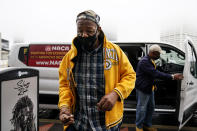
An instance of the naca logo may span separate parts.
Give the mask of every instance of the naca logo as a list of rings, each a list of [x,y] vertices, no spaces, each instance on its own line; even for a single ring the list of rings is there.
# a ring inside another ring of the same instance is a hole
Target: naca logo
[[[68,46],[46,46],[45,49],[45,51],[69,51],[70,49],[70,47]]]
[[[46,46],[45,49],[45,51],[51,51],[51,46]]]

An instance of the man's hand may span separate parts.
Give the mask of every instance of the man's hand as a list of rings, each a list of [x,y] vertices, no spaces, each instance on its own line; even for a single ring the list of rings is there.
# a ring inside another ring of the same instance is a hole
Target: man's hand
[[[70,109],[66,108],[67,107],[62,107],[60,110],[59,120],[60,119],[66,127],[66,125],[69,125],[74,123],[74,116],[71,114]]]
[[[172,75],[174,75],[174,80],[182,80],[184,78],[182,74],[177,73]]]
[[[97,103],[98,110],[103,111],[110,111],[113,107],[117,100],[118,100],[119,96],[115,91],[112,91],[112,92],[102,97],[99,103]]]

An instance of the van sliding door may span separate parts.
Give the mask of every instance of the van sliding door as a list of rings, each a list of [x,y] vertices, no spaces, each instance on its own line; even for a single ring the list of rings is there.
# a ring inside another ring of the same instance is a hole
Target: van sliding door
[[[187,39],[185,42],[185,64],[183,73],[184,77],[181,84],[180,99],[179,115],[178,119],[179,123],[179,131],[192,117],[194,112],[197,108],[197,95],[196,97],[197,91],[197,65],[196,56],[196,52],[191,40]]]

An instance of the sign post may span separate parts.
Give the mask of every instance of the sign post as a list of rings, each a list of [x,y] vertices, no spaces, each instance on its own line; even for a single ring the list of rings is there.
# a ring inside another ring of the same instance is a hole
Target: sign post
[[[1,118],[0,125],[1,131],[18,131],[22,129],[22,130],[29,131],[38,131],[38,106],[39,84],[39,73],[38,71],[34,69],[24,68],[6,68],[2,70],[0,70],[0,98],[1,102],[0,107],[1,112],[0,117]]]

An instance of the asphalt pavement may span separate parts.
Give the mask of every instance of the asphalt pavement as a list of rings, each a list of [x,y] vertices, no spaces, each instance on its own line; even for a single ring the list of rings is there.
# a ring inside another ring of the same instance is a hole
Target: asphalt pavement
[[[39,112],[39,131],[61,131],[63,130],[63,126],[61,122],[58,119],[58,110],[46,109],[40,109]],[[159,131],[178,131],[178,126],[176,121],[176,117],[171,114],[159,114],[159,116],[156,112],[153,116],[153,127],[157,128],[158,130]],[[135,131],[135,113],[133,112],[125,112],[123,120],[123,123],[120,131]],[[196,115],[179,131],[197,131],[197,115]]]

